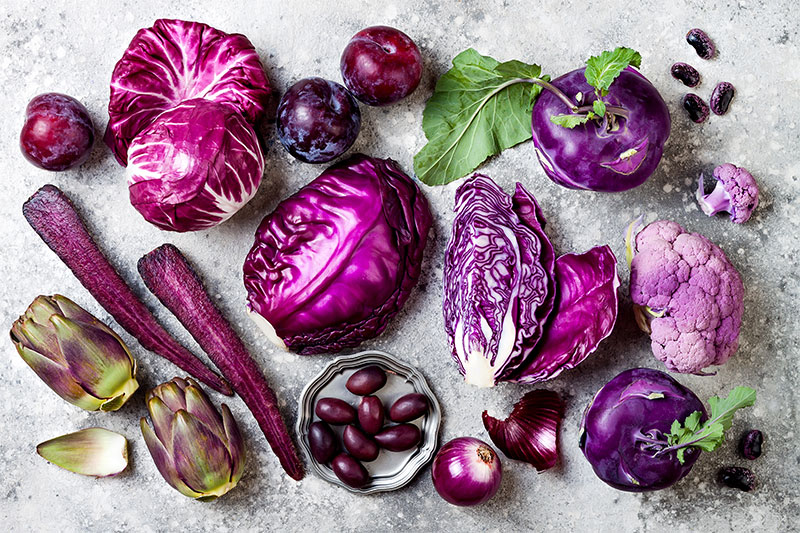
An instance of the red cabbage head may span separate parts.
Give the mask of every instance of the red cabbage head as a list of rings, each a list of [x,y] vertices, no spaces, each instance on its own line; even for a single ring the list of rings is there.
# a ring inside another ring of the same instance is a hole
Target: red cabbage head
[[[336,352],[377,336],[404,304],[419,277],[422,258],[432,220],[428,204],[417,185],[392,160],[367,157],[359,153],[329,168],[266,216],[257,230],[254,244],[244,264],[244,282],[247,290],[250,315],[275,344],[301,354]]]

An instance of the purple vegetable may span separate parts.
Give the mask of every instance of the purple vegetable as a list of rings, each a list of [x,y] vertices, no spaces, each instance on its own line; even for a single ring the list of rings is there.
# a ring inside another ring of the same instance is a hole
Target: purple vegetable
[[[76,277],[95,298],[101,306],[113,316],[117,323],[137,339],[143,347],[162,356],[215,390],[228,395],[232,394],[228,384],[208,368],[193,354],[180,344],[164,329],[98,248],[71,202],[61,190],[52,185],[45,185],[26,201],[23,207],[23,214],[30,225],[44,241],[69,268]]]
[[[680,462],[675,451],[658,455],[650,441],[660,441],[670,432],[673,421],[683,421],[696,410],[701,413],[700,421],[706,421],[706,409],[697,396],[665,373],[653,369],[637,368],[622,372],[600,389],[583,415],[580,433],[580,447],[599,478],[616,489],[632,492],[657,490],[669,487],[688,474],[700,454],[699,448],[686,447],[683,464]]]
[[[515,405],[509,417],[502,421],[490,416],[484,411],[482,417],[484,426],[492,441],[507,457],[532,464],[539,472],[554,467],[558,458],[558,430],[564,414],[564,403],[555,392],[544,390],[535,390],[527,393]]]
[[[631,262],[630,294],[634,304],[634,311],[641,328],[651,336],[651,344],[655,357],[666,364],[667,369],[674,372],[702,374],[707,366],[724,364],[738,348],[743,309],[743,297],[744,289],[741,277],[722,250],[704,236],[687,231],[675,222],[660,220],[647,225],[632,239],[632,228],[626,240]]]
[[[629,117],[620,119],[619,127],[608,129],[606,122],[590,121],[571,129],[553,123],[550,117],[571,112],[569,108],[556,94],[549,90],[542,91],[533,109],[532,118],[533,140],[539,160],[547,175],[555,182],[569,188],[611,192],[628,190],[641,184],[654,172],[662,156],[663,146],[670,134],[671,120],[666,104],[654,86],[635,69],[628,67],[614,80],[605,99],[606,104],[623,108]],[[585,68],[579,68],[550,82],[566,95],[573,96],[579,93],[589,96],[593,95],[594,88],[588,84],[584,75]]]
[[[745,492],[749,492],[755,489],[756,485],[756,479],[754,474],[750,469],[742,467],[736,467],[730,466],[721,468],[718,473],[718,478],[721,483],[732,488],[736,488]]]
[[[445,253],[443,306],[445,326],[453,356],[466,382],[480,387],[489,387],[500,381],[509,379],[541,337],[544,324],[554,306],[554,253],[551,243],[543,231],[544,222],[535,199],[518,183],[513,200],[490,178],[476,174],[457,189],[452,234]]]
[[[417,185],[392,161],[357,155],[331,167],[291,197],[285,200],[263,220],[256,233],[255,242],[244,264],[244,282],[247,290],[250,315],[276,344],[302,354],[334,352],[356,345],[381,333],[405,302],[419,277],[422,258],[432,217],[428,204]]]
[[[442,498],[453,505],[464,506],[473,506],[486,502],[494,496],[500,485],[502,477],[502,466],[496,453],[486,442],[470,437],[460,437],[450,441],[441,448],[434,459],[431,472],[434,487]]]
[[[715,86],[710,99],[710,109],[717,115],[724,115],[728,110],[730,104],[735,95],[735,88],[730,82],[720,82]]]
[[[479,386],[492,386],[499,381],[534,383],[550,379],[584,360],[612,330],[616,319],[618,279],[614,255],[608,247],[598,247],[580,255],[565,255],[556,260],[552,245],[543,230],[545,222],[536,200],[518,183],[513,200],[488,177],[475,175],[460,186],[456,193],[456,215],[445,257],[443,306],[446,331],[457,366],[467,382]]]
[[[596,350],[600,342],[610,335],[616,322],[618,307],[617,289],[620,285],[616,259],[609,246],[598,246],[582,254],[565,254],[557,258],[555,263],[556,293],[555,309],[541,339],[525,364],[518,368],[512,380],[519,383],[532,384],[553,379],[563,371],[575,367]]]
[[[708,60],[714,56],[716,51],[715,46],[707,34],[702,29],[695,28],[688,31],[686,35],[686,40],[696,51],[699,57]]]
[[[739,445],[739,450],[743,457],[749,460],[754,460],[761,456],[762,452],[762,447],[765,440],[763,434],[760,430],[750,430],[742,436]]]
[[[228,219],[253,197],[262,179],[264,160],[256,133],[241,115],[230,106],[203,99],[195,99],[184,102],[160,115],[131,141],[128,153],[127,176],[131,203],[144,218],[161,229],[181,232],[208,229]]]
[[[729,164],[723,164],[714,169],[713,176],[717,184],[711,193],[705,195],[704,178],[701,174],[696,195],[699,204],[703,212],[709,216],[722,212],[730,212],[730,220],[735,223],[740,224],[748,221],[758,204],[759,194],[758,186],[754,178],[746,169]]]
[[[678,62],[673,64],[670,70],[672,77],[680,81],[685,85],[689,87],[696,87],[700,82],[701,77],[697,70],[689,64],[681,62]]]
[[[691,120],[696,123],[702,123],[706,121],[709,115],[709,107],[701,97],[693,93],[687,93],[682,100],[682,105]]]
[[[211,299],[198,276],[178,249],[170,244],[164,244],[143,257],[138,261],[138,270],[147,287],[178,319],[221,371],[256,419],[270,446],[286,472],[296,481],[304,477],[304,469],[278,407],[278,401],[260,369],[249,353],[239,337]]]
[[[270,94],[270,86],[257,53],[249,40],[241,34],[227,34],[205,24],[187,21],[158,19],[152,28],[140,29],[115,67],[112,75],[108,125],[104,139],[122,166],[127,164],[129,144],[141,131],[152,123],[158,115],[186,100],[201,98],[226,104],[253,125],[263,117]]]

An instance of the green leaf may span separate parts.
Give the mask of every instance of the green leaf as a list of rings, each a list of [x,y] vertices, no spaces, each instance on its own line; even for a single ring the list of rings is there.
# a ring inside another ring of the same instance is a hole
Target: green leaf
[[[754,389],[740,386],[733,389],[726,398],[712,397],[709,401],[711,408],[711,415],[705,423],[701,424],[701,411],[696,411],[690,414],[682,424],[677,420],[673,421],[669,433],[666,437],[671,449],[676,450],[679,462],[683,465],[685,449],[690,446],[697,447],[705,451],[713,451],[724,442],[724,434],[731,426],[734,413],[739,409],[753,405],[756,399],[756,393]]]
[[[116,475],[126,468],[128,462],[127,441],[124,436],[103,428],[94,427],[54,438],[37,445],[37,453],[50,462],[70,471],[83,475],[101,477]]]
[[[594,113],[590,112],[586,115],[580,114],[569,114],[555,115],[550,117],[551,122],[563,127],[570,129],[572,129],[579,125],[584,124],[596,116]]]
[[[428,142],[414,158],[414,170],[420,180],[429,185],[443,185],[466,175],[475,169],[490,156],[531,138],[531,111],[541,88],[529,80],[534,79],[549,81],[549,77],[541,75],[541,68],[537,65],[523,63],[515,60],[501,63],[490,57],[483,56],[473,49],[467,49],[453,59],[453,67],[440,78],[433,94],[426,104],[423,114],[422,126]]]
[[[601,95],[605,96],[612,83],[627,66],[639,67],[641,62],[641,57],[639,53],[629,48],[623,47],[619,47],[612,51],[606,51],[598,56],[593,56],[589,58],[585,72],[585,77],[588,83],[599,91]]]
[[[594,113],[601,117],[605,116],[606,110],[606,105],[603,101],[598,99],[593,102],[593,105]]]

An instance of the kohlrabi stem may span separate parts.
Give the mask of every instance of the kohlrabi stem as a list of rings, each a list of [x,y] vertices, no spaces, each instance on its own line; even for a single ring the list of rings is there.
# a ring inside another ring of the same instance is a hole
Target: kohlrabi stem
[[[579,108],[568,96],[559,89],[550,83],[537,78],[529,78],[522,81],[525,81],[536,84],[550,91],[554,94],[564,103],[568,106],[573,113],[578,113]]]
[[[608,106],[607,104],[606,109],[607,113],[608,113],[628,119],[629,115],[628,111],[623,108],[615,106]],[[593,106],[581,106],[574,110],[572,110],[576,113],[581,113],[591,111],[593,111]]]

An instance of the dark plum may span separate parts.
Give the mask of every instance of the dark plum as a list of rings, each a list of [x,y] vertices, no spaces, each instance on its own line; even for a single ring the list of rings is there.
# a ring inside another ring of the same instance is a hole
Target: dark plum
[[[345,385],[348,390],[353,394],[365,396],[370,395],[374,393],[385,385],[387,381],[387,375],[380,367],[373,365],[359,370],[350,376]]]
[[[421,416],[427,412],[428,408],[428,399],[424,394],[416,393],[410,393],[398,399],[391,407],[389,413],[389,418],[395,422],[409,422]]]
[[[740,440],[739,449],[742,456],[749,460],[754,460],[761,456],[764,439],[762,432],[758,430],[751,430],[744,434]]]
[[[338,445],[335,434],[329,426],[324,422],[316,421],[309,426],[308,437],[312,455],[316,461],[323,464],[328,463],[336,454],[338,450]]]
[[[353,457],[345,453],[341,453],[334,458],[332,462],[332,468],[336,476],[343,482],[349,486],[355,488],[361,488],[369,482],[369,475],[365,468]]]
[[[387,450],[397,452],[407,450],[417,445],[421,439],[421,434],[419,429],[416,425],[410,424],[401,424],[387,428],[375,435],[375,439],[381,447]]]
[[[713,90],[710,100],[710,105],[711,111],[718,115],[724,115],[728,110],[728,108],[735,94],[735,88],[730,82],[719,82]]]
[[[739,489],[746,492],[752,491],[755,487],[756,481],[755,476],[751,470],[743,467],[731,467],[722,467],[718,473],[718,478],[721,483],[729,487]]]
[[[696,87],[700,82],[700,74],[696,69],[687,63],[679,62],[673,64],[670,70],[672,77],[680,81],[685,85],[689,87]]]
[[[712,58],[715,54],[715,47],[713,43],[706,33],[702,30],[695,28],[686,33],[686,41],[694,48],[700,58],[708,60]]]
[[[357,103],[351,94],[340,84],[317,77],[299,80],[282,96],[277,112],[277,129],[280,142],[291,155],[304,162],[315,163],[329,162],[345,152],[354,143],[360,130],[361,118]]]
[[[699,96],[693,93],[687,93],[682,100],[682,105],[687,112],[691,120],[696,123],[702,123],[709,117],[709,107]]]
[[[361,30],[353,36],[344,50],[340,62],[341,73],[346,86],[360,101],[373,106],[380,106],[392,104],[406,97],[416,89],[420,81],[422,73],[422,59],[419,49],[410,37],[397,29],[385,26],[375,26]]]
[[[325,422],[336,425],[350,424],[355,422],[356,418],[356,411],[352,406],[343,400],[336,398],[322,398],[317,403],[315,409],[316,415]]]
[[[368,434],[373,435],[377,433],[382,429],[385,417],[385,412],[383,404],[379,398],[375,396],[365,396],[360,403],[357,412],[358,422],[362,429]]]
[[[378,457],[379,451],[379,447],[373,440],[357,427],[353,425],[348,425],[344,430],[342,440],[345,448],[348,453],[357,459],[365,461],[373,461]]]
[[[53,171],[63,171],[82,164],[88,159],[94,140],[94,128],[87,109],[77,100],[67,95],[56,93],[46,93],[37,96],[30,101],[26,109],[26,119],[20,135],[20,147],[25,158],[37,167]]]

